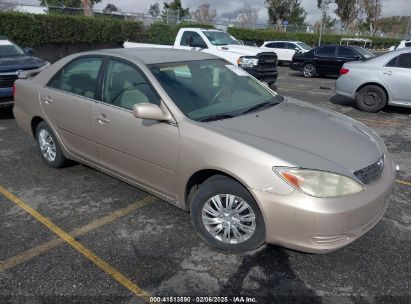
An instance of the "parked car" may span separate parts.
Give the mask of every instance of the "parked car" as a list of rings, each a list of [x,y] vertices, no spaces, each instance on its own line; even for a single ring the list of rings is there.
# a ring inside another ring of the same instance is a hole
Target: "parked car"
[[[15,83],[15,98],[14,115],[19,126],[36,139],[42,158],[51,167],[62,167],[68,159],[81,162],[141,188],[183,209],[190,211],[193,224],[202,237],[212,246],[237,252],[252,250],[267,242],[309,252],[326,252],[346,245],[370,230],[381,218],[386,210],[395,174],[393,162],[382,140],[376,133],[354,120],[340,114],[279,95],[241,69],[214,55],[198,52],[167,49],[134,48],[96,51],[71,55],[57,62],[33,78],[33,72],[22,73]]]
[[[303,53],[307,52],[312,49],[312,48],[303,42],[299,41],[265,41],[261,47],[265,51],[272,51],[276,53],[278,58],[278,64],[286,63],[290,63],[295,53]]]
[[[407,48],[402,48],[385,54],[370,60],[363,62],[354,62],[346,63],[341,70],[341,74],[336,83],[336,93],[354,99],[361,110],[369,112],[376,112],[384,108],[387,104],[407,107],[411,107],[411,49]]]
[[[21,71],[39,68],[48,64],[48,62],[33,56],[33,49],[29,48],[23,49],[11,41],[4,37],[0,37],[0,107],[13,106],[13,93],[12,93],[14,81],[18,78],[18,75]]]
[[[376,56],[362,47],[355,46],[325,45],[311,50],[305,53],[296,53],[293,57],[291,65],[290,63],[290,68],[301,73],[305,77],[311,78],[317,75],[323,76],[326,75],[339,75],[340,70],[344,63],[351,61],[365,61]]]
[[[399,49],[407,47],[411,47],[411,40],[402,40],[399,45],[395,46],[395,45],[390,47],[389,50],[390,51],[392,51],[396,49]]]
[[[126,48],[144,47],[178,49],[202,52],[212,54],[224,59],[231,63],[240,67],[261,81],[266,83],[270,86],[275,83],[278,75],[277,68],[277,55],[273,52],[263,52],[260,48],[251,46],[243,45],[236,39],[226,32],[220,30],[216,30],[196,28],[181,28],[178,32],[173,46],[127,42],[122,45]]]

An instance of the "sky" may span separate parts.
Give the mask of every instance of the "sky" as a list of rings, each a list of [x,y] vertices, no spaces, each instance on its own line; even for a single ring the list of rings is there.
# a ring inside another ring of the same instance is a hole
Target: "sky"
[[[207,3],[217,10],[218,17],[235,17],[244,5],[251,5],[260,9],[259,12],[259,22],[265,23],[267,19],[267,11],[264,5],[264,0],[181,0],[184,7],[189,7],[193,11],[199,6],[204,3]],[[103,1],[96,6],[97,9],[103,9],[107,3],[112,3],[122,10],[127,11],[143,13],[147,12],[150,5],[156,2],[159,2],[162,8],[164,0],[101,0]],[[382,16],[385,17],[399,15],[411,15],[411,0],[382,0],[383,8]],[[306,23],[313,24],[320,19],[320,12],[317,6],[317,0],[301,0],[302,5],[307,12],[307,16]],[[0,0],[0,2],[14,2],[36,4],[40,2],[36,0]],[[331,6],[330,11],[333,10]],[[165,1],[170,2],[171,0]]]

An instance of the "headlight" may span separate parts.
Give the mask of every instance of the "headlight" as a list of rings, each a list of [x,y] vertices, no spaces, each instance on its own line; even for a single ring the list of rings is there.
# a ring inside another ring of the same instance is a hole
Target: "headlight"
[[[354,180],[345,176],[339,174],[316,170],[284,167],[275,167],[274,170],[283,180],[298,190],[299,190],[306,194],[316,197],[331,197],[346,196],[360,192],[364,189],[363,186]]]
[[[253,57],[239,57],[237,61],[238,66],[243,67],[252,67],[256,65],[258,65],[258,59]]]

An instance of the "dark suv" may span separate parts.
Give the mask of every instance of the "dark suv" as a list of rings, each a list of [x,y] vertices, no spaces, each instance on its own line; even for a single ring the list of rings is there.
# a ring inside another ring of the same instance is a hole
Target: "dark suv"
[[[305,53],[296,53],[293,57],[290,67],[292,69],[301,72],[302,76],[307,77],[313,77],[317,75],[323,76],[324,75],[339,75],[343,64],[350,61],[363,61],[376,56],[364,48],[357,46],[327,45],[325,45],[311,50]]]
[[[36,69],[48,64],[48,62],[39,58],[33,56],[33,49],[29,48],[23,49],[6,38],[0,36],[0,107],[11,106],[13,103],[13,87],[14,81],[18,78],[18,74],[22,71]]]

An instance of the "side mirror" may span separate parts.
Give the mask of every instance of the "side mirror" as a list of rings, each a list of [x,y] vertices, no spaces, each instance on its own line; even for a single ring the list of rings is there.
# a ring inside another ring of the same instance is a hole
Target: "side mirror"
[[[150,103],[141,103],[139,104],[135,104],[133,107],[133,115],[137,118],[154,120],[161,121],[170,121],[171,119],[171,115],[167,113],[163,113],[165,112],[157,105]]]
[[[188,37],[188,45],[191,47],[195,47],[204,48],[202,49],[207,48],[207,46],[203,41],[202,43],[194,42],[194,41],[193,37],[189,36],[191,37]]]
[[[33,55],[35,53],[33,48],[30,48],[26,47],[25,49],[24,47],[24,52],[29,55]]]

